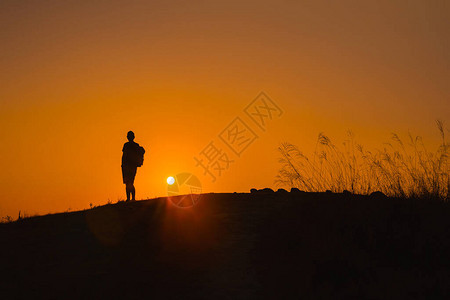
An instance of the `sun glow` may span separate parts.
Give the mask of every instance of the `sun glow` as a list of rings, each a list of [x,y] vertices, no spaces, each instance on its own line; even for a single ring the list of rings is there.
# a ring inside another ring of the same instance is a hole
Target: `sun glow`
[[[167,178],[167,184],[172,185],[173,185],[175,181],[174,177],[170,176]]]

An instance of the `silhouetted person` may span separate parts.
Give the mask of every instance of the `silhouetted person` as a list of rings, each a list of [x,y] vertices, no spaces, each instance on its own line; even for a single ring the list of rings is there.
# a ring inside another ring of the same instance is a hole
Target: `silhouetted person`
[[[142,166],[143,162],[143,156],[145,152],[144,148],[138,145],[138,143],[134,142],[135,136],[133,132],[129,131],[127,135],[128,142],[125,143],[123,147],[122,164],[122,168],[123,182],[126,186],[127,201],[130,201],[130,195],[132,201],[135,201],[135,192],[134,181],[138,167]]]

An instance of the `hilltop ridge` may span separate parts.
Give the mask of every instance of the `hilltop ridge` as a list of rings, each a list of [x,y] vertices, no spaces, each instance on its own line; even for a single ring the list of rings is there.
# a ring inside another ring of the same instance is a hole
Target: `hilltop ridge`
[[[378,195],[366,196],[349,194],[290,192],[282,192],[203,194],[195,207],[182,209],[175,207],[169,198],[164,197],[136,202],[111,204],[82,211],[35,217],[0,225],[2,269],[3,279],[0,285],[0,294],[25,298],[81,298],[108,297],[137,298],[153,296],[163,298],[203,298],[236,299],[286,297],[330,297],[393,298],[442,296],[450,291],[450,236],[447,230],[450,224],[450,204],[446,202],[390,198]]]

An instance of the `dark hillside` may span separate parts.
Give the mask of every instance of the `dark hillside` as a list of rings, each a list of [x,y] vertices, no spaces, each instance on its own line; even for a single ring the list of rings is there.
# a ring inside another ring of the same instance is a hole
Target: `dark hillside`
[[[235,299],[266,298],[357,298],[361,299],[444,298],[450,291],[450,203],[324,193],[277,193],[228,194],[204,194],[194,209],[178,209],[165,198],[103,206],[84,211],[35,217],[0,225],[1,245],[0,250],[1,270],[0,295],[2,299],[19,298],[72,299],[87,298],[148,298]]]

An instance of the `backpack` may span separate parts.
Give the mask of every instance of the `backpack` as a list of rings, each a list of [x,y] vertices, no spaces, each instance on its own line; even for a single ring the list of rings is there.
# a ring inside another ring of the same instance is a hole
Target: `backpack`
[[[143,164],[144,160],[144,156],[145,150],[142,146],[138,146],[136,150],[136,163],[137,167],[141,167]]]

